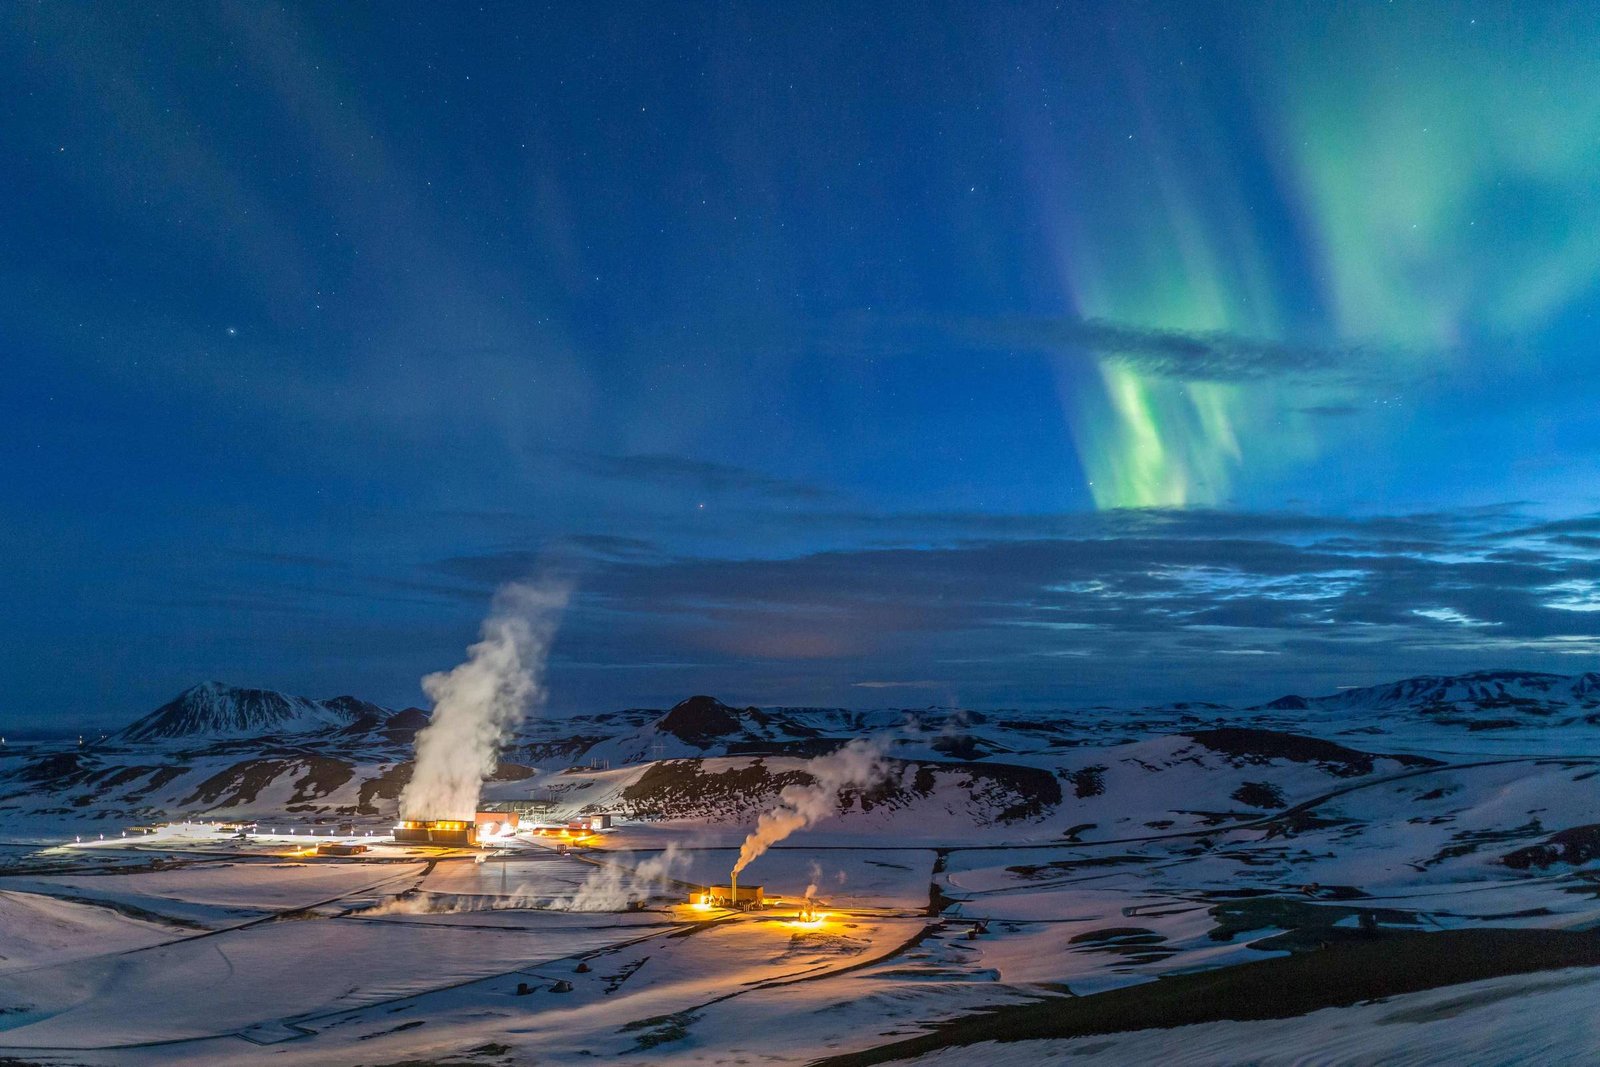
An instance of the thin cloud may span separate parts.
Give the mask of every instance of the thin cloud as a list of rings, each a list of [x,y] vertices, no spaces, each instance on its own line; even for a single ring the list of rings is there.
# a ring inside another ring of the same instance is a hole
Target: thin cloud
[[[838,494],[831,489],[773,476],[747,468],[664,453],[612,454],[574,451],[566,454],[567,463],[579,472],[597,478],[714,494],[751,494],[773,499],[815,502],[837,499]]]
[[[1051,318],[1024,318],[970,324],[963,330],[968,336],[994,345],[1071,353],[1085,353],[1130,367],[1148,376],[1190,381],[1248,382],[1284,378],[1355,384],[1376,375],[1381,365],[1394,365],[1394,360],[1380,360],[1384,350],[1365,344],[1313,345],[1250,337],[1222,331],[1189,331],[1158,328],[1104,320],[1064,316]]]
[[[669,557],[599,560],[586,576],[566,634],[586,662],[684,661],[707,665],[699,672],[672,672],[672,687],[698,677],[776,702],[848,698],[866,689],[914,689],[932,676],[967,699],[1066,699],[1067,692],[1115,702],[1141,692],[1172,699],[1240,687],[1266,697],[1328,679],[1544,663],[1600,641],[1597,613],[1572,611],[1573,591],[1600,588],[1600,562],[1563,544],[1564,530],[1522,539],[1513,553],[1505,550],[1504,532],[1529,525],[1501,508],[1365,519],[1213,511],[1057,516],[1042,533],[1038,519],[945,516],[940,536],[917,544],[873,544],[773,558]],[[523,560],[487,553],[441,561],[436,569],[487,587],[515,572]]]

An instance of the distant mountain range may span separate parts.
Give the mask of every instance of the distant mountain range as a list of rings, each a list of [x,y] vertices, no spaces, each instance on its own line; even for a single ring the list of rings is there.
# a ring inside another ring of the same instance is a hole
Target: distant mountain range
[[[1455,676],[1420,676],[1384,685],[1348,690],[1333,696],[1317,698],[1314,703],[1323,707],[1379,710],[1478,707],[1528,707],[1546,705],[1600,705],[1600,672],[1589,672],[1575,676],[1506,670],[1488,670]]]
[[[1093,822],[1102,836],[1254,816],[1348,780],[1405,773],[1439,759],[1600,753],[1600,674],[1560,675],[1502,670],[1415,678],[1316,697],[1292,695],[1250,708],[1198,702],[1136,709],[972,710],[945,707],[853,709],[736,706],[699,694],[665,710],[640,708],[558,718],[534,715],[505,743],[485,798],[539,802],[558,812],[606,810],[653,817],[743,821],[804,770],[804,760],[858,737],[872,737],[898,770],[872,810],[897,834],[951,819],[962,826],[1007,825],[1023,836],[1056,835]],[[0,749],[0,824],[46,837],[67,819],[112,825],[204,813],[335,822],[354,819],[382,829],[411,774],[414,737],[429,717],[420,707],[395,710],[351,696],[318,699],[209,682],[194,686],[111,737]]]
[[[1419,676],[1381,685],[1348,689],[1333,695],[1318,697],[1284,696],[1252,710],[1287,711],[1409,712],[1430,716],[1457,716],[1496,712],[1540,715],[1575,710],[1600,708],[1600,673],[1590,672],[1574,676],[1510,670],[1488,670],[1453,676]],[[1475,720],[1509,724],[1513,719]]]
[[[113,736],[127,742],[206,737],[227,738],[380,731],[413,733],[426,723],[428,713],[418,708],[392,709],[347,695],[317,700],[270,690],[230,686],[212,680],[192,687]],[[898,721],[916,722],[932,710],[942,729],[952,715],[967,725],[985,720],[983,714],[940,709],[909,710],[889,714],[826,709],[736,707],[706,695],[695,695],[664,712],[627,712],[645,723],[635,732],[610,735],[607,756],[621,762],[701,753],[710,748],[735,752],[778,744],[801,745],[840,731],[881,729]],[[1600,709],[1600,672],[1568,675],[1506,670],[1489,670],[1453,676],[1423,676],[1316,697],[1288,695],[1247,710],[1279,712],[1314,711],[1414,712],[1427,715],[1469,715],[1487,712],[1535,714]],[[1167,708],[1211,714],[1230,712],[1229,705],[1207,704],[1171,705]],[[815,724],[819,716],[830,721],[828,731]]]

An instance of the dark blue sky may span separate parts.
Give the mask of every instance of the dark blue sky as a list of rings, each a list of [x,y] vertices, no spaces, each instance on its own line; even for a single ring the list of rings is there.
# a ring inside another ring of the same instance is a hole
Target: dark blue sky
[[[605,10],[503,5],[15,4],[0,9],[0,124],[8,150],[0,212],[0,464],[0,722],[121,721],[203,678],[408,704],[421,674],[456,662],[497,584],[556,566],[576,582],[549,682],[556,709],[669,703],[694,690],[767,703],[1038,705],[1273,694],[1491,664],[1590,670],[1600,649],[1600,392],[1595,375],[1600,278],[1600,17],[1590,5],[615,5]]]

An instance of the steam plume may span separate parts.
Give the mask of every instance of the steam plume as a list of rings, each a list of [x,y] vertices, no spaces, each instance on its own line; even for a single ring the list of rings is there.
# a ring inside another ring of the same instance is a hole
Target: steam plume
[[[482,783],[496,768],[498,751],[532,704],[543,699],[542,675],[549,645],[569,592],[565,585],[529,585],[512,583],[497,592],[491,613],[482,626],[482,639],[468,649],[468,659],[450,671],[426,675],[421,684],[435,705],[431,721],[415,738],[416,760],[412,778],[402,794],[400,806],[402,819],[472,819],[478,803]]]
[[[823,874],[821,866],[815,859],[809,862],[809,880],[804,892],[805,899],[814,899],[818,891],[818,883],[822,880]]]
[[[835,814],[841,792],[849,788],[868,789],[886,779],[888,769],[883,754],[874,742],[857,738],[835,752],[810,759],[804,768],[814,781],[809,785],[790,784],[780,792],[777,806],[761,815],[754,830],[743,842],[738,860],[731,873],[736,876],[774,844],[828,816]]]
[[[615,862],[606,863],[592,871],[572,897],[555,900],[550,906],[557,910],[580,911],[622,911],[633,902],[648,899],[651,894],[668,883],[679,866],[686,860],[675,843],[670,843],[660,855],[642,861],[630,870]]]

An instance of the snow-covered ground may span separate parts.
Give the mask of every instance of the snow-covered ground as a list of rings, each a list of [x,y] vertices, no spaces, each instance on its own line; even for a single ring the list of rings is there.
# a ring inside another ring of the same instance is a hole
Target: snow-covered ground
[[[930,1053],[905,1062],[924,1067],[982,1064],[992,1067],[1087,1067],[1096,1065],[1161,1063],[1182,1067],[1300,1067],[1309,1063],[1330,1067],[1432,1067],[1443,1064],[1483,1067],[1490,1065],[1579,1065],[1600,1062],[1600,1015],[1593,1006],[1600,993],[1600,969],[1582,968],[1500,978],[1411,994],[1381,1002],[1320,1011],[1290,1019],[1249,1022],[1222,1022],[1062,1040],[992,1041]]]
[[[1565,937],[1556,950],[1512,950],[1439,988],[1408,970],[1401,993],[1276,1019],[1219,1013],[1171,1030],[1140,1015],[1083,1035],[916,1050],[922,1063],[1590,1063],[1600,1051],[1592,1002],[1600,953],[1585,932],[1600,928],[1600,741],[1592,680],[1490,674],[1431,680],[1247,710],[1187,706],[1071,716],[731,709],[700,697],[671,710],[528,728],[485,792],[550,825],[602,810],[617,824],[564,854],[560,835],[526,832],[482,849],[431,850],[387,842],[410,737],[379,708],[351,700],[308,702],[249,690],[236,706],[214,685],[165,707],[135,737],[5,752],[0,770],[0,1055],[37,1063],[566,1063],[626,1053],[636,1063],[797,1064],[883,1046],[990,1012],[1166,994],[1195,976],[1252,973],[1231,969],[1369,950],[1378,969],[1440,936]],[[741,840],[785,785],[809,781],[807,758],[853,736],[876,737],[889,763],[886,781],[842,795],[834,813],[754,859],[739,883],[766,888],[770,907],[744,913],[689,907],[690,889],[726,881]],[[313,846],[334,839],[371,846],[355,857],[315,856]],[[223,727],[215,740],[192,735],[214,711]],[[825,917],[796,921],[808,890]],[[240,733],[260,719],[277,732],[254,740]],[[221,820],[257,822],[243,838]]]

